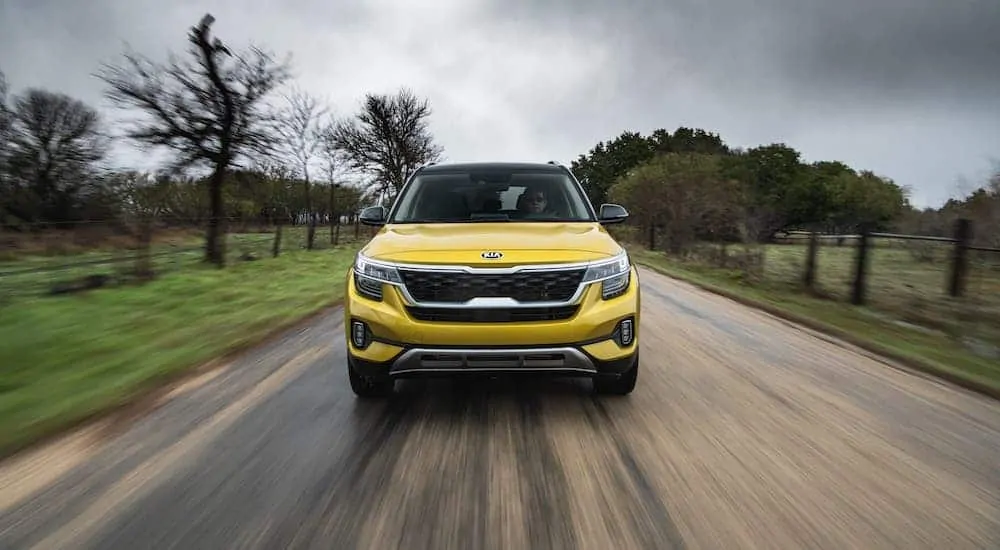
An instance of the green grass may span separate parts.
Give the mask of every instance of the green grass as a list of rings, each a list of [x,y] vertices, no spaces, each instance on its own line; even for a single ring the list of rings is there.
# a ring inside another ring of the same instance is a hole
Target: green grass
[[[970,259],[970,270],[966,294],[963,299],[952,298],[946,290],[949,279],[951,245],[935,243],[895,243],[875,239],[875,248],[871,251],[867,283],[867,306],[901,320],[943,331],[952,335],[961,335],[980,340],[994,346],[1000,346],[1000,254],[985,254]],[[817,292],[838,300],[850,300],[854,276],[856,249],[852,246],[839,247],[828,244],[820,248],[817,260]],[[792,288],[798,286],[804,269],[807,248],[799,245],[770,245],[766,250],[764,282]]]
[[[893,242],[886,239],[875,239],[869,258],[867,284],[867,306],[892,318],[978,341],[985,345],[1000,348],[1000,253],[984,253],[970,257],[970,270],[965,298],[956,299],[948,295],[947,286],[949,278],[951,245],[938,243]],[[804,242],[800,244],[778,244],[752,248],[763,251],[763,264],[753,282],[755,287],[782,292],[801,292],[807,249]],[[838,301],[849,301],[853,290],[856,250],[849,241],[842,247],[828,241],[820,247],[817,257],[817,278],[814,293]],[[685,260],[683,265],[689,269],[707,268],[711,270],[722,266],[720,247],[713,245],[699,245]],[[743,245],[731,245],[726,252],[726,267],[731,269],[744,261],[745,251]]]
[[[63,255],[21,253],[13,259],[0,260],[0,306],[28,297],[42,295],[59,282],[78,280],[91,275],[104,275],[116,280],[128,279],[137,264],[138,251],[114,246],[122,241],[106,243],[100,247]],[[150,250],[152,266],[157,273],[168,273],[190,269],[201,264],[204,256],[204,237],[192,232],[171,234],[153,243]],[[274,238],[273,232],[231,233],[227,235],[227,263],[237,263],[244,254],[251,254],[262,259],[271,257]],[[282,253],[306,249],[306,228],[302,226],[284,227],[281,245]],[[316,250],[331,248],[329,227],[318,227],[314,244]],[[341,226],[340,244],[354,244],[354,226]],[[358,241],[367,239],[366,231],[361,230]],[[68,232],[66,238],[73,238]]]
[[[342,298],[344,277],[357,247],[350,245],[335,249],[286,252],[277,258],[235,263],[222,270],[194,263],[144,285],[102,289],[66,297],[21,298],[0,310],[0,454],[6,454],[91,415],[110,408],[171,375],[255,341]]]
[[[906,363],[911,366],[970,386],[993,395],[1000,395],[1000,364],[995,357],[975,353],[957,339],[946,332],[908,325],[900,322],[897,316],[874,307],[855,307],[846,302],[815,297],[796,289],[796,285],[790,280],[792,268],[787,266],[784,278],[779,276],[782,259],[789,260],[794,248],[779,245],[780,252],[766,251],[770,271],[761,281],[748,281],[741,271],[711,267],[701,263],[671,260],[666,255],[630,245],[631,253],[635,261],[667,274],[765,309],[795,321],[804,322],[810,327],[838,336],[872,351]],[[820,269],[829,271],[835,264],[828,260]],[[827,284],[834,284],[835,279],[829,276]]]

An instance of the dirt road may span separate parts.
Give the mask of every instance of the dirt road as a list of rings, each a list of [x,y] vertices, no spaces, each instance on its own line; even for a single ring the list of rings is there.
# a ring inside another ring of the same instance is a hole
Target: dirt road
[[[1000,406],[988,400],[892,368],[759,313],[644,270],[643,367],[637,391],[628,398],[593,398],[587,382],[574,380],[473,382],[411,381],[398,387],[399,397],[387,403],[357,402],[346,385],[338,315],[330,315],[178,390],[172,399],[129,425],[79,434],[54,448],[0,468],[0,548],[102,549],[347,548],[540,548],[623,549],[852,548],[959,549],[1000,547]]]

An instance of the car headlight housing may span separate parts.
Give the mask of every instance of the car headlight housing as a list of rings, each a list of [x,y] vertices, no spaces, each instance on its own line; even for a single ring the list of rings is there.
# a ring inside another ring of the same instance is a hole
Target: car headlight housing
[[[591,283],[602,282],[602,299],[609,300],[621,295],[628,289],[630,281],[631,264],[627,252],[623,251],[612,259],[592,264],[588,268],[583,280],[584,283]]]
[[[402,280],[398,271],[394,266],[376,261],[358,253],[354,264],[355,286],[359,294],[368,298],[379,301],[383,298],[382,290],[383,284],[402,284]]]

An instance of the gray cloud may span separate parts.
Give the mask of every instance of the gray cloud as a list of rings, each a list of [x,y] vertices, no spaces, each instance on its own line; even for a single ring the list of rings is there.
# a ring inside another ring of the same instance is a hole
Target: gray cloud
[[[641,77],[643,73],[683,69],[684,76],[717,85],[751,84],[784,94],[805,94],[826,97],[831,93],[886,95],[905,100],[924,97],[936,99],[942,94],[997,103],[1000,76],[997,60],[1000,50],[1000,3],[990,0],[840,0],[834,3],[822,0],[718,0],[710,3],[693,0],[544,0],[498,0],[492,7],[494,16],[513,19],[543,32],[554,27],[576,29],[580,37],[615,45],[625,74]]]
[[[259,43],[279,53],[292,52],[299,85],[329,100],[341,114],[354,110],[365,91],[391,91],[404,84],[430,99],[434,112],[431,124],[451,159],[514,158],[570,161],[595,143],[629,129],[645,132],[684,125],[716,130],[733,146],[785,141],[802,151],[807,160],[840,159],[859,168],[872,169],[914,189],[916,203],[939,203],[947,198],[959,176],[978,177],[1000,151],[1000,32],[1000,4],[994,0],[838,0],[718,0],[710,4],[693,0],[536,0],[429,0],[323,1],[318,0],[193,2],[8,0],[0,6],[0,64],[15,89],[34,84],[63,91],[92,102],[100,102],[100,83],[91,76],[101,61],[116,60],[124,41],[155,58],[185,48],[185,32],[207,9],[217,16],[216,33],[233,44]],[[124,155],[129,162],[140,163],[139,157]]]

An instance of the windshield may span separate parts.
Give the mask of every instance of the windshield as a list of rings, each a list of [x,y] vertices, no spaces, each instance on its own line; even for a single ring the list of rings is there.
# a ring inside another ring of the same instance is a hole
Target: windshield
[[[389,223],[450,223],[488,221],[548,222],[591,222],[596,220],[586,198],[568,174],[549,170],[512,169],[494,168],[479,172],[463,171],[419,174],[412,180],[399,197]]]

